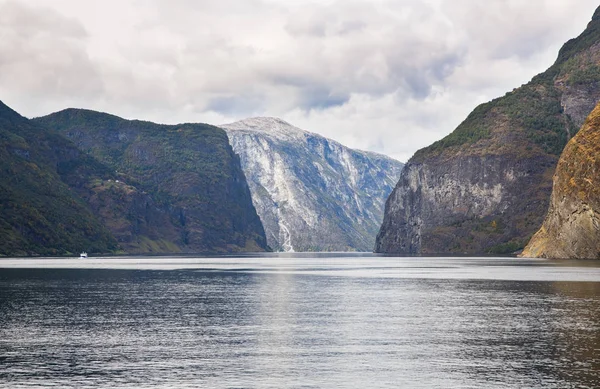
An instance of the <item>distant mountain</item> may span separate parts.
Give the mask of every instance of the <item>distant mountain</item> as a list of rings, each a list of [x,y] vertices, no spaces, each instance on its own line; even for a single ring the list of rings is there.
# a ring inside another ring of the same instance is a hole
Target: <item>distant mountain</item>
[[[233,153],[225,132],[219,128],[203,124],[162,125],[135,120],[131,121],[104,113],[78,109],[67,109],[32,121],[38,125],[46,127],[71,140],[80,150],[110,168],[115,177],[109,180],[91,180],[85,186],[84,199],[116,238],[121,248],[127,253],[145,253],[263,251],[267,249],[264,230],[253,206],[249,190],[237,156]]]
[[[600,103],[589,116],[582,128],[577,134],[567,145],[560,158],[554,177],[554,182],[550,206],[547,216],[541,228],[534,236],[525,249],[522,255],[526,257],[600,259]]]
[[[349,149],[336,142],[313,133],[302,130],[276,118],[252,118],[222,126],[227,132],[234,150],[238,153],[251,190],[254,204],[265,228],[268,243],[274,250],[317,251],[371,251],[382,219],[384,202],[399,176],[403,164],[383,155]]]
[[[31,122],[0,102],[0,256],[42,255],[70,255],[85,250],[102,253],[111,252],[117,249],[117,242],[110,232],[88,206],[76,189],[86,185],[88,180],[103,180],[114,179],[114,174],[96,160],[79,151],[73,143],[54,133]]]
[[[478,106],[454,132],[428,147],[418,151],[407,164],[396,187],[386,203],[385,217],[377,238],[376,251],[392,253],[508,253],[521,249],[540,225],[548,208],[553,175],[559,156],[567,142],[578,130],[585,118],[600,99],[600,7],[583,33],[563,46],[554,65],[528,83],[491,102]]]

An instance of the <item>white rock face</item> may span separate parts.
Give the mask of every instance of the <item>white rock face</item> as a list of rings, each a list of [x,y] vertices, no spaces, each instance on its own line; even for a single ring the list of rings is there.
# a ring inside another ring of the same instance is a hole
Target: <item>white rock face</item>
[[[350,149],[336,142],[316,134],[305,131],[276,118],[260,118],[248,119],[222,126],[227,132],[234,151],[239,155],[252,195],[254,205],[264,225],[268,243],[274,250],[285,251],[372,251],[376,235],[382,220],[385,201],[399,178],[403,164],[383,155]]]

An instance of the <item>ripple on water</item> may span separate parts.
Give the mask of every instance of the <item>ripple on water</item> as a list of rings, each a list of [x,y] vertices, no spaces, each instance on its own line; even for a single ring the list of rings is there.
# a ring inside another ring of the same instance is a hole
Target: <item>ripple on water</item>
[[[600,277],[594,282],[575,282],[581,273],[592,278],[597,267],[534,261],[529,266],[503,259],[475,262],[468,259],[439,260],[399,259],[369,257],[293,259],[247,258],[234,262],[230,259],[176,259],[177,267],[167,260],[135,258],[140,269],[97,268],[63,269],[50,267],[22,269],[6,267],[0,270],[0,387],[138,388],[143,387],[287,388],[430,387],[493,388],[533,387],[556,388],[600,387]],[[535,273],[541,270],[546,279],[536,280]],[[147,270],[148,264],[159,270]],[[131,260],[122,260],[131,267]]]

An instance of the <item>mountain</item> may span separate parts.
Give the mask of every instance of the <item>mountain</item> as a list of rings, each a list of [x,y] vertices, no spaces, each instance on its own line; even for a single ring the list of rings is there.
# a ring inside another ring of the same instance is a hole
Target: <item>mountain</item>
[[[113,178],[114,174],[97,161],[81,152],[70,141],[31,122],[0,101],[0,256],[40,255],[70,255],[85,250],[104,253],[114,251],[117,247],[116,240],[73,188],[83,186],[88,178],[101,180]]]
[[[279,119],[262,117],[248,119],[222,126],[227,132],[234,150],[240,157],[249,185],[255,207],[264,225],[269,246],[276,250],[315,251],[371,251],[383,216],[383,205],[399,175],[403,165],[399,162],[379,154],[349,149],[336,142],[316,134],[299,129]]]
[[[582,128],[574,138],[570,140],[560,158],[554,177],[554,182],[549,211],[541,228],[533,237],[521,255],[527,257],[600,259],[600,103],[588,117]]]
[[[554,170],[560,155],[569,138],[573,136],[600,99],[600,9],[598,9],[584,32],[578,37],[567,42],[562,48],[555,63],[545,72],[535,77],[528,83],[490,102],[479,106],[448,136],[415,154],[406,165],[394,190],[387,200],[384,221],[378,234],[375,250],[380,252],[412,254],[421,253],[509,253],[521,249],[541,224],[548,207]]]
[[[237,156],[233,153],[225,132],[219,128],[203,124],[162,125],[136,120],[126,120],[109,114],[79,109],[68,109],[32,120],[36,124],[48,128],[69,139],[81,150],[107,166],[116,175],[115,179],[90,181],[83,197],[117,239],[122,249],[129,253],[264,251],[267,247],[264,230],[253,206],[249,190]]]

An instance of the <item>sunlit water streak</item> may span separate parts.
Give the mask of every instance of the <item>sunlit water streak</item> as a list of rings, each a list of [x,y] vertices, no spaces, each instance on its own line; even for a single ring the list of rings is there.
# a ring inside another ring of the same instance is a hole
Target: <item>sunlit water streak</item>
[[[433,388],[497,388],[534,387],[555,388],[600,387],[600,263],[581,261],[547,261],[504,258],[400,258],[342,254],[336,255],[284,255],[205,258],[183,257],[160,258],[0,259],[0,388],[48,386],[82,388],[149,387],[198,388]]]

